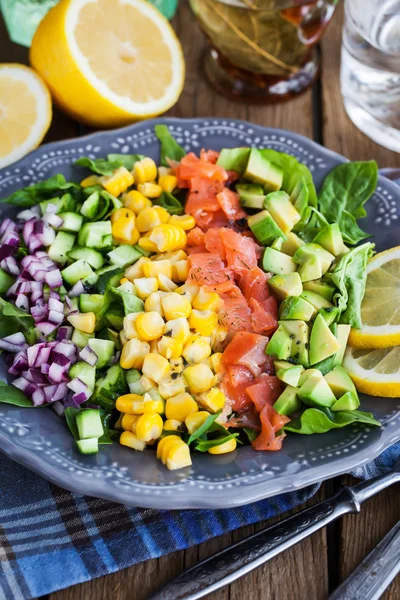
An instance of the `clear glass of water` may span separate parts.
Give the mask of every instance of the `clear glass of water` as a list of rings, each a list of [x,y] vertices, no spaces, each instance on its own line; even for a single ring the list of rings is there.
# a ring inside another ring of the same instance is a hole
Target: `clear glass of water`
[[[346,110],[351,119],[359,129],[379,144],[400,153],[400,0],[345,0],[345,22],[343,36],[341,78],[341,89]]]

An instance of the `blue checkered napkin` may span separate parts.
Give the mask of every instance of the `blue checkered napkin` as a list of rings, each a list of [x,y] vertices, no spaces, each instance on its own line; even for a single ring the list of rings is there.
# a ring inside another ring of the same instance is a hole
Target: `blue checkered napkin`
[[[234,509],[212,510],[160,511],[151,509],[129,508],[103,500],[75,495],[52,485],[23,467],[0,455],[1,488],[0,493],[0,600],[24,600],[36,597],[122,569],[137,563],[198,544],[210,538],[241,527],[273,517],[305,502],[317,492],[318,485]],[[389,449],[369,465],[354,472],[357,477],[367,478],[390,470],[400,455],[400,442]]]

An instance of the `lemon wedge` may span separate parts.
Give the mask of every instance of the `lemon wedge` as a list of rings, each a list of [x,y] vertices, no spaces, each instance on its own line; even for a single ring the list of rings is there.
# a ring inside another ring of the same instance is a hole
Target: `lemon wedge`
[[[365,294],[361,308],[362,329],[352,329],[349,338],[349,344],[356,348],[385,348],[400,344],[400,246],[399,246],[376,255],[369,263],[367,269],[367,278]]]
[[[374,396],[391,397],[400,397],[400,346],[395,347],[372,349],[372,350],[347,347],[345,355],[343,365],[355,384],[358,391]]]
[[[114,127],[160,114],[168,110],[177,100],[183,88],[185,68],[181,45],[168,21],[155,7],[145,0],[63,0],[49,11],[38,27],[32,43],[30,55],[31,64],[42,76],[48,85],[55,100],[64,110],[75,118],[96,127]]]
[[[30,68],[17,64],[0,64],[0,169],[20,159],[30,151],[39,145],[48,130],[51,121],[52,111],[50,93],[40,77]]]

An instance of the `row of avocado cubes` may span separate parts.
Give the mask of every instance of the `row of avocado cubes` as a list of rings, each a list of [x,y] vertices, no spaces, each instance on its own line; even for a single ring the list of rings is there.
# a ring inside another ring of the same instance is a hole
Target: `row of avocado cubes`
[[[357,392],[353,382],[345,370],[340,365],[336,365],[331,371],[324,375],[317,369],[305,369],[300,365],[296,365],[283,361],[275,361],[276,376],[287,386],[272,407],[280,414],[290,415],[299,411],[305,406],[317,408],[321,407],[330,409],[334,411],[349,411],[356,410],[360,404]]]

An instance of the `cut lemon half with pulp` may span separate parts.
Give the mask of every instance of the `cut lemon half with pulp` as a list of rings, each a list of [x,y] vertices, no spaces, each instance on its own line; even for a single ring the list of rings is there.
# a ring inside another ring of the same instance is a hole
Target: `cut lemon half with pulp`
[[[348,347],[345,354],[343,365],[355,384],[358,391],[374,396],[393,397],[400,397],[400,346],[388,348],[380,348],[371,350],[365,349],[359,349]]]
[[[17,64],[0,64],[0,169],[18,160],[40,144],[50,125],[52,113],[50,93],[40,77],[30,68]]]
[[[49,11],[38,27],[32,43],[30,55],[31,63],[47,82],[54,98],[63,109],[74,117],[93,126],[106,127],[119,126],[165,112],[176,102],[183,88],[185,69],[181,45],[167,19],[153,6],[145,0],[62,0]]]
[[[349,344],[356,348],[384,348],[400,344],[400,246],[399,246],[376,255],[369,263],[367,269],[367,279],[365,293],[361,308],[362,329],[352,329],[349,338]]]

